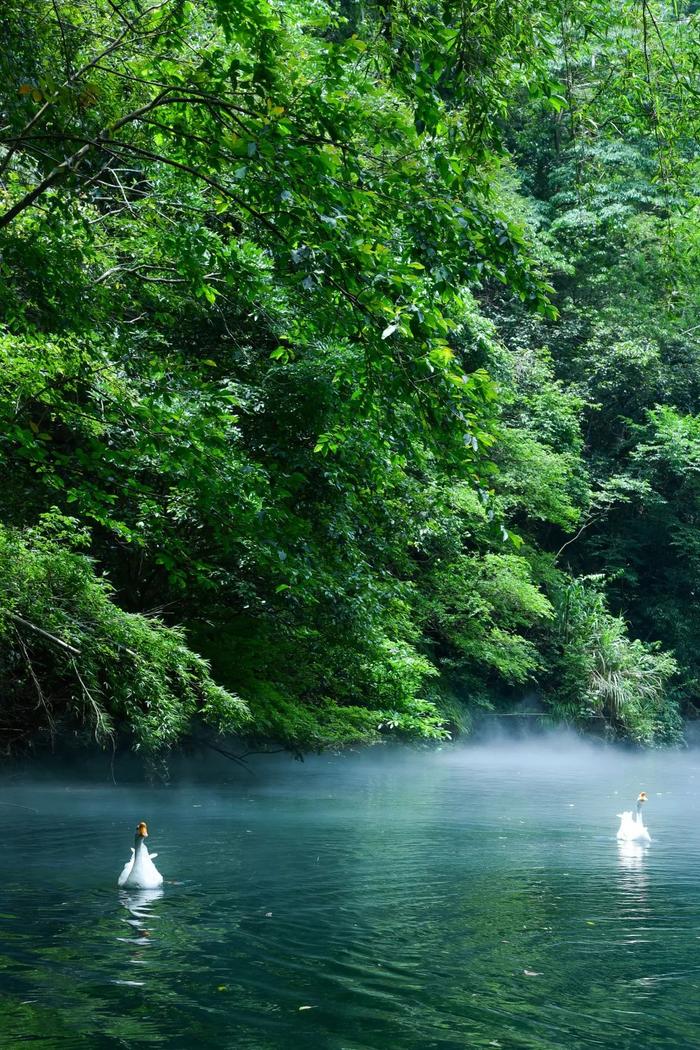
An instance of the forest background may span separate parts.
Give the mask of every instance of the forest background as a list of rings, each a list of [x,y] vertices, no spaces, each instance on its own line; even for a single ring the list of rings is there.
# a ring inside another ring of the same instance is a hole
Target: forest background
[[[514,711],[525,696],[550,717],[645,744],[678,742],[700,696],[700,461],[699,4],[613,0],[351,0],[5,0],[0,17],[0,744],[6,752],[56,740],[124,741],[149,752],[230,733],[299,750],[394,738],[438,740],[468,731],[477,713]]]

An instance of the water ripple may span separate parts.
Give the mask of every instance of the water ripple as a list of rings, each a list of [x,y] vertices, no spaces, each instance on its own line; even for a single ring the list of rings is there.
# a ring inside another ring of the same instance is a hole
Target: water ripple
[[[695,758],[660,757],[603,764],[592,788],[590,762],[519,764],[517,757],[452,751],[393,763],[339,767],[328,761],[250,788],[156,790],[27,788],[8,789],[0,817],[5,849],[0,960],[3,1047],[121,1048],[148,1045],[175,1048],[241,1047],[250,1050],[453,1050],[475,1047],[544,1050],[587,1048],[683,1050],[700,1046],[700,964],[696,963],[700,926],[700,834],[688,817],[698,802]],[[126,893],[115,888],[136,820],[146,817],[166,880],[162,890]],[[615,814],[642,786],[664,792],[652,796],[647,816],[654,841],[643,847],[615,842]]]

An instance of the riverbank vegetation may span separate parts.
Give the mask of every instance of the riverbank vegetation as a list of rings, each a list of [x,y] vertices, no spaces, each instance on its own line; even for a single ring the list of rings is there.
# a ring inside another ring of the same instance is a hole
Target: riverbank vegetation
[[[76,734],[156,750],[204,733],[235,733],[301,750],[382,738],[439,740],[468,729],[478,711],[509,711],[527,695],[550,717],[647,744],[675,741],[699,700],[700,607],[694,591],[700,570],[700,358],[697,117],[700,82],[699,18],[693,4],[521,0],[455,4],[240,0],[7,0],[0,15],[0,476],[0,740],[5,750]]]

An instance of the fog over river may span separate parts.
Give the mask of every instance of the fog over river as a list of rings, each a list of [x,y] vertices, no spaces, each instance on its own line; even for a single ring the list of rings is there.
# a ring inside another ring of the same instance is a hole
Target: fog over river
[[[296,761],[285,755],[251,759],[249,772],[214,755],[189,763],[176,759],[167,787],[128,781],[127,767],[117,761],[113,785],[107,759],[90,777],[27,769],[2,780],[0,814],[3,847],[0,1044],[5,1050],[26,1045],[60,1048],[249,1048],[253,1050],[423,1050],[430,1048],[697,1048],[700,1044],[700,751],[631,753],[554,735],[545,738],[420,751],[383,749]],[[120,892],[115,884],[140,820],[148,821],[150,847],[166,880],[162,891]],[[617,813],[631,807],[642,789],[650,795],[644,815],[653,840],[649,846],[617,843]]]

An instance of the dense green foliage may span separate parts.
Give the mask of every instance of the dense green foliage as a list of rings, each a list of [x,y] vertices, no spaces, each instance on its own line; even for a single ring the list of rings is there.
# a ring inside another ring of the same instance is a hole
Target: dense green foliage
[[[8,0],[0,16],[0,472],[5,497],[0,518],[0,681],[5,709],[0,734],[8,747],[58,733],[120,734],[151,750],[170,745],[203,725],[302,748],[395,736],[438,739],[468,728],[474,709],[504,709],[535,693],[550,715],[649,742],[674,739],[699,690],[700,612],[695,597],[700,450],[697,187],[694,115],[700,85],[696,14],[655,3],[552,4],[547,0],[341,5],[318,0],[161,0]]]

